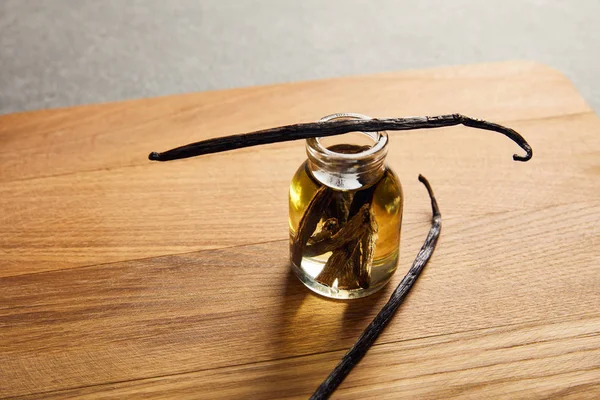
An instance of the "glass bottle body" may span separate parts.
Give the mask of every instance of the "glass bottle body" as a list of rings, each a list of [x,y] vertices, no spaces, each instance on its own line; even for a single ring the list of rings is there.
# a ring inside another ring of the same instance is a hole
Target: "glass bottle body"
[[[364,297],[382,288],[390,279],[396,270],[398,261],[403,205],[403,197],[401,185],[395,173],[384,163],[387,134],[383,140],[378,133],[377,142],[384,140],[383,146],[364,146],[344,143],[326,147],[316,140],[306,142],[309,159],[302,164],[292,178],[289,195],[290,252],[292,267],[296,275],[308,288],[326,297],[344,299]],[[367,117],[346,114],[335,118],[363,118]]]

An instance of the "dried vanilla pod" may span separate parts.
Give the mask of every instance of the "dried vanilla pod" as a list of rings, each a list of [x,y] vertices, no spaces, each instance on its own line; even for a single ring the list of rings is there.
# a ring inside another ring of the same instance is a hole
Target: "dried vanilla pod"
[[[348,271],[351,267],[348,262],[352,256],[352,252],[357,249],[351,249],[346,246],[343,246],[334,250],[328,259],[323,269],[315,278],[316,281],[320,283],[331,287],[344,288],[348,287],[351,283],[352,277],[353,276],[352,271]],[[337,284],[334,284],[336,280],[338,280]],[[356,286],[358,283],[355,278]]]
[[[365,282],[361,283],[360,277],[362,258],[361,239],[357,239],[349,244],[348,247],[355,249],[357,248],[359,250],[353,252],[350,260],[349,261],[352,267],[353,275],[357,277],[357,281],[358,287],[362,287],[365,288],[369,286],[363,287],[364,283]]]
[[[360,255],[360,244],[355,242],[344,248],[347,254],[346,262],[339,274],[338,283],[338,288],[346,290],[357,289],[360,285],[358,277],[354,272],[353,267],[353,261],[356,257]],[[354,247],[350,246],[354,243]]]
[[[303,256],[303,252],[307,242],[315,230],[320,220],[324,210],[328,205],[331,199],[332,190],[322,185],[315,193],[301,219],[292,246],[292,254],[291,256],[293,261],[300,263]]]
[[[377,238],[377,234],[378,230],[377,223],[372,213],[371,214],[371,218],[361,239],[360,246],[360,264],[357,275],[359,284],[359,286],[365,289],[370,286],[371,276],[371,269],[375,251],[375,245]]]
[[[365,205],[369,204],[369,220],[365,221],[364,232],[359,239],[360,243],[360,251],[355,259],[352,260],[354,273],[358,280],[359,287],[366,289],[370,286],[371,276],[371,268],[375,250],[375,244],[377,237],[378,226],[372,211],[372,206],[373,200],[378,184],[384,180],[390,172],[387,169],[377,183],[366,189],[360,190],[354,194],[349,210],[349,215],[352,216]]]
[[[329,218],[323,222],[322,226],[320,231],[309,238],[307,244],[311,245],[320,242],[324,240],[329,239],[341,228],[336,218]]]
[[[333,252],[330,257],[331,261],[326,264],[320,274],[314,278],[317,282],[331,286],[337,276],[338,280],[336,287],[340,289],[347,289],[368,288],[370,284],[371,266],[375,250],[375,242],[377,238],[377,224],[371,209],[371,205],[376,188],[376,184],[366,189],[358,191],[350,196],[346,193],[345,203],[350,205],[345,207],[350,221],[340,227],[336,235],[329,236],[327,231],[314,235],[323,239],[319,241],[311,241],[305,248],[304,256],[315,256],[329,252]],[[328,211],[336,199],[342,198],[342,192],[335,192],[329,205]],[[331,219],[322,224],[324,228]]]
[[[353,196],[354,195],[350,192],[334,191],[331,201],[325,212],[325,218],[335,218],[339,223],[341,225],[347,222],[349,214],[349,209]]]
[[[349,208],[348,214],[348,218],[350,218],[357,214],[362,207],[367,204],[372,205],[373,199],[377,185],[380,182],[384,179],[388,171],[386,171],[383,177],[379,179],[377,183],[365,189],[357,191],[353,196]]]
[[[370,204],[365,204],[356,215],[355,215],[334,235],[330,238],[314,244],[305,246],[304,251],[304,257],[312,257],[317,256],[344,246],[348,243],[361,237],[364,231],[364,227],[370,223],[371,219]]]
[[[438,204],[430,184],[425,177],[419,174],[419,181],[424,184],[428,192],[431,202],[432,215],[431,220],[431,226],[426,238],[411,267],[392,294],[390,298],[377,315],[364,331],[350,350],[346,353],[338,364],[324,381],[320,385],[309,399],[314,400],[320,400],[329,398],[339,385],[364,356],[383,330],[388,324],[397,310],[404,300],[434,252],[441,230],[441,215]]]
[[[398,118],[343,120],[294,124],[247,133],[209,139],[181,146],[161,153],[153,152],[148,155],[149,159],[155,161],[169,161],[259,145],[304,139],[331,136],[354,132],[401,131],[455,126],[460,125],[499,133],[511,139],[525,151],[525,155],[513,154],[513,160],[524,162],[530,160],[533,154],[531,146],[527,142],[519,133],[510,128],[494,123],[460,114],[449,114],[437,116],[409,117]]]
[[[360,287],[368,289],[370,281],[370,269],[374,254],[377,226],[375,219],[370,209],[372,204],[368,203],[363,205],[357,214],[330,239],[306,248],[305,255],[315,251],[324,253],[332,250],[330,258],[321,272],[315,279],[319,282],[331,286],[336,276],[339,281],[336,287],[341,288],[355,289]]]

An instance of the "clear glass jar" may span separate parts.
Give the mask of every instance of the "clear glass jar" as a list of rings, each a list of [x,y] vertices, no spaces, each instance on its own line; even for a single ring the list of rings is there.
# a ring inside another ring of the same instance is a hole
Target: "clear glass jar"
[[[289,199],[290,253],[292,268],[300,280],[311,290],[330,298],[345,299],[364,297],[382,288],[393,275],[397,267],[403,206],[403,192],[396,174],[384,163],[387,152],[388,137],[386,132],[354,132],[349,134],[320,138],[307,139],[306,144],[308,158],[298,169],[291,181]],[[371,119],[363,115],[350,113],[341,113],[324,117],[321,121],[340,119]]]

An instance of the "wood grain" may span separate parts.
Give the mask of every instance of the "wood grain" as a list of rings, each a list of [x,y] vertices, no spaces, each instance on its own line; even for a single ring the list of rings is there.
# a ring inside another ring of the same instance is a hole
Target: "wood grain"
[[[557,116],[591,111],[566,78],[545,66],[528,62],[442,68],[434,70],[398,72],[368,76],[343,78],[193,94],[16,114],[0,117],[0,181],[5,181],[135,165],[147,165],[147,153],[211,137],[306,121],[314,121],[326,115],[344,110],[352,110],[374,116],[437,115],[457,112],[497,121],[509,121]]]
[[[119,168],[8,182],[0,186],[1,231],[0,246],[4,254],[0,259],[0,276],[5,276],[67,268],[285,239],[287,235],[287,195],[289,180],[305,156],[302,143],[267,146],[258,151],[249,149],[178,162]],[[512,123],[513,127],[525,133],[537,153],[527,164],[513,162],[511,156],[518,147],[500,135],[463,128],[433,130],[412,135],[396,135],[391,138],[388,162],[400,176],[406,197],[404,222],[409,223],[423,213],[422,204],[427,204],[427,197],[416,178],[421,172],[434,182],[437,195],[444,208],[444,219],[553,205],[600,198],[598,166],[600,143],[600,135],[583,136],[598,123],[596,115],[586,114]],[[464,148],[464,142],[472,142],[473,148]],[[569,136],[569,141],[555,139]]]
[[[600,351],[597,344],[597,328],[600,321],[597,317],[579,316],[560,322],[541,322],[498,327],[375,345],[334,396],[340,398],[376,398],[380,399],[417,398],[421,399],[490,398],[533,399],[537,398],[596,399],[600,389]],[[136,397],[155,399],[182,397],[193,399],[267,398],[307,398],[322,379],[321,370],[332,369],[345,351],[331,352],[189,373],[53,392],[43,397],[54,400],[90,397],[101,399],[114,399]]]
[[[99,266],[2,278],[0,348],[6,349],[1,356],[0,379],[15,386],[0,390],[0,394],[11,395],[30,392],[32,385],[48,390],[138,379],[318,353],[348,348],[382,305],[392,288],[363,302],[331,302],[310,294],[287,271],[287,240],[271,243]],[[593,226],[600,217],[600,205],[576,203],[530,211],[498,213],[482,218],[451,219],[445,222],[444,233],[432,262],[421,277],[416,289],[378,343],[386,343],[517,323],[538,322],[594,311],[600,302],[598,258],[591,249],[599,249],[600,240]],[[401,254],[415,254],[427,229],[426,202],[421,224],[405,231]],[[560,243],[551,235],[539,235],[540,223],[550,232],[561,232]],[[411,261],[405,257],[400,268],[406,270]],[[19,379],[25,369],[28,380]],[[592,266],[581,271],[579,266]]]
[[[379,116],[461,112],[505,123],[525,135],[535,149],[533,161],[523,164],[510,160],[517,147],[501,136],[460,127],[391,136],[389,162],[402,178],[406,201],[399,271],[406,271],[429,229],[430,205],[417,175],[422,172],[432,183],[442,211],[444,227],[437,251],[405,304],[369,354],[336,393],[341,398],[599,398],[600,387],[600,122],[561,74],[537,64],[520,62],[415,71],[179,96],[0,116],[0,378],[0,397],[21,396],[56,398],[305,398],[314,390],[385,302],[401,275],[380,293],[354,302],[329,301],[309,293],[288,271],[287,184],[304,157],[303,143],[286,143],[164,164],[146,162],[146,153],[205,137],[318,118],[335,111],[353,111]]]

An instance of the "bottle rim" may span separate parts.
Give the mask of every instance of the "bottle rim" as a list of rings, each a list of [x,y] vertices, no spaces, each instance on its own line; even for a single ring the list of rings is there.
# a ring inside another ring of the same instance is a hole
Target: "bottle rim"
[[[368,132],[356,131],[365,135],[374,141],[374,144],[366,150],[356,153],[339,153],[326,148],[321,142],[319,137],[306,139],[307,149],[310,155],[320,158],[324,158],[330,161],[355,161],[368,160],[381,151],[386,148],[388,141],[388,135],[386,131]],[[325,122],[338,119],[353,119],[370,120],[372,117],[357,113],[337,113],[325,116],[318,121]]]

